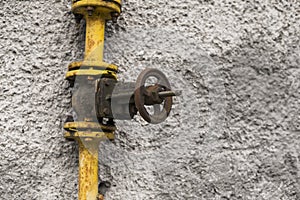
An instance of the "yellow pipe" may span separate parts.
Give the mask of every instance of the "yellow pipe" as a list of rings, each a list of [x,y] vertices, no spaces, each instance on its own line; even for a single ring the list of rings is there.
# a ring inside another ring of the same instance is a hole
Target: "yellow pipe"
[[[98,152],[99,140],[94,138],[90,138],[80,139],[79,137],[78,141],[79,147],[79,186],[78,199],[81,200],[96,200],[99,195],[98,194]]]
[[[98,189],[98,152],[99,140],[95,136],[90,138],[78,138],[79,150],[79,183],[78,200],[95,200],[99,198]],[[85,14],[86,28],[85,53],[84,58],[83,65],[88,66],[96,66],[102,63],[103,59],[104,40],[105,28],[105,20],[101,17],[99,12],[91,12]]]
[[[98,152],[99,140],[94,137],[90,137],[92,138],[78,139],[79,149],[79,185],[78,200],[95,200],[99,197],[98,190]],[[105,19],[102,18],[99,13],[93,13],[85,15],[86,25],[86,33],[85,50],[85,54],[83,64],[87,66],[95,66],[101,64],[103,60],[104,39],[105,27]]]
[[[105,29],[105,19],[101,18],[101,17],[99,13],[95,13],[91,15],[86,14],[85,18],[86,22],[86,34],[85,49],[85,53],[84,62],[88,62],[89,63],[84,63],[84,65],[89,64],[87,65],[93,66],[101,64],[103,60],[104,39]]]
[[[121,9],[121,0],[113,0],[109,1],[105,0],[72,0],[72,9],[73,13],[84,17],[86,22],[86,33],[84,61],[72,63],[69,67],[67,75],[68,80],[74,81],[77,76],[87,77],[92,76],[98,77],[102,75],[105,76],[109,76],[116,79],[117,66],[104,63],[103,59],[105,27],[106,20],[110,20],[120,15]],[[92,122],[83,121],[85,122],[78,122],[78,129],[73,129],[66,124],[65,128],[70,131],[64,137],[77,140],[79,147],[79,185],[78,200],[104,200],[103,194],[98,194],[98,147],[101,140],[112,139],[114,130],[110,130],[110,128],[104,127],[99,127],[99,130],[89,124],[87,124]],[[89,69],[83,68],[80,66],[89,67]],[[80,127],[85,130],[79,130]]]

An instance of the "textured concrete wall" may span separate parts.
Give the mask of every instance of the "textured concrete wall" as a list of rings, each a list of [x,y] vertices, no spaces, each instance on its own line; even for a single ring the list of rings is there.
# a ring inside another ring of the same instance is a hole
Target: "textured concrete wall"
[[[105,142],[100,145],[100,180],[111,182],[112,186],[107,194],[107,200],[194,199],[289,200],[300,199],[300,57],[300,2],[296,0],[263,0],[259,1],[229,0],[191,0],[156,1],[126,0],[118,24],[107,24],[105,60],[120,66],[120,79],[133,81],[144,67],[157,67],[167,74],[174,88],[183,90],[182,96],[176,98],[174,108],[170,117],[164,124],[150,126],[139,117],[127,122],[118,121],[119,128],[115,142]],[[83,23],[76,24],[70,10],[71,1],[63,0],[7,1],[1,0],[0,5],[0,176],[0,199],[16,199],[77,199],[78,150],[76,143],[64,141],[62,128],[66,115],[70,110],[71,91],[64,77],[68,63],[82,58],[84,44]]]

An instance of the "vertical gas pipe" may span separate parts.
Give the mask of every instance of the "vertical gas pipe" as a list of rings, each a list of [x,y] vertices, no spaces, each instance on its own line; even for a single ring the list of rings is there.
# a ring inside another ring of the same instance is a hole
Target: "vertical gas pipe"
[[[79,146],[79,192],[78,196],[79,200],[103,200],[105,189],[101,187],[106,184],[100,184],[100,192],[98,188],[98,146],[101,140],[114,139],[114,132],[116,128],[114,123],[114,119],[125,120],[130,120],[139,112],[142,117],[149,123],[156,124],[163,122],[169,115],[172,105],[172,97],[179,94],[171,90],[171,86],[167,78],[161,71],[152,68],[148,68],[142,71],[138,77],[136,83],[126,82],[118,83],[116,74],[118,69],[117,66],[103,62],[103,56],[105,25],[106,20],[115,20],[120,15],[121,9],[121,0],[73,0],[72,5],[72,10],[77,19],[85,18],[86,24],[85,56],[83,61],[70,63],[66,77],[74,87],[72,97],[72,106],[76,114],[76,119],[70,117],[64,125],[66,131],[65,136],[67,139],[76,140]],[[146,84],[147,80],[155,78],[156,82],[149,85]],[[154,112],[149,112],[146,108],[153,106]]]
[[[98,145],[101,140],[109,139],[113,139],[115,127],[113,123],[100,123],[95,114],[95,99],[93,97],[97,81],[103,77],[116,80],[116,76],[117,66],[103,62],[104,37],[106,20],[113,20],[117,18],[121,11],[121,0],[72,0],[72,11],[78,19],[84,18],[86,22],[86,30],[85,51],[84,60],[79,62],[74,62],[69,65],[66,77],[73,86],[74,82],[79,82],[79,87],[72,97],[72,105],[78,116],[75,122],[71,118],[64,126],[66,131],[65,136],[67,139],[76,140],[79,146],[79,187],[78,200],[89,200],[104,199],[103,194],[98,194]],[[83,104],[81,98],[85,96],[85,101]]]

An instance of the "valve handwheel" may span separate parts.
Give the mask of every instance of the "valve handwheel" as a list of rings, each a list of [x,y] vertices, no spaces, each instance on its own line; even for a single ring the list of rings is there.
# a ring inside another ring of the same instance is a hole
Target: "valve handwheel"
[[[168,116],[171,110],[172,106],[172,96],[176,95],[171,91],[171,87],[169,82],[165,75],[160,71],[156,69],[150,68],[146,68],[138,77],[136,83],[134,95],[135,105],[143,119],[152,124],[157,124],[163,122]],[[145,105],[153,105],[153,114],[148,112]],[[146,84],[147,80],[151,80],[154,78],[156,79],[156,83],[152,83],[148,87]],[[164,105],[161,110],[161,104]]]

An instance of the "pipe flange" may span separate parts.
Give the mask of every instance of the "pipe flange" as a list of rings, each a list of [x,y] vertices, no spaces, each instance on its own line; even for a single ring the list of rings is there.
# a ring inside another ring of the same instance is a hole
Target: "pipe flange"
[[[65,132],[64,136],[65,138],[70,140],[85,139],[90,139],[107,140],[114,140],[115,137],[114,132]]]
[[[79,76],[84,76],[88,77],[90,76],[103,77],[112,78],[117,80],[117,74],[114,72],[107,70],[101,70],[93,69],[92,67],[88,69],[85,69],[73,70],[66,73],[66,79],[72,82],[74,82],[76,77]]]
[[[118,67],[116,65],[110,64],[103,62],[97,64],[84,61],[79,61],[71,63],[68,67],[68,70],[66,74],[66,79],[71,82],[74,82],[77,76],[89,76],[106,77],[111,78],[117,80]]]
[[[121,12],[121,0],[73,0],[72,3],[72,11],[74,14],[86,16],[88,15],[92,15],[92,13],[97,13],[95,14],[100,15],[103,19],[107,20],[111,20],[119,16]]]
[[[114,133],[116,129],[116,127],[111,125],[105,125],[94,122],[67,122],[69,123],[65,123],[64,128],[67,132],[65,132],[64,137],[71,140],[83,138],[96,138],[102,140],[113,140],[114,138]]]
[[[92,69],[106,70],[111,71],[117,73],[118,71],[118,66],[104,62],[97,62],[79,61],[75,61],[77,62],[72,62],[68,67],[68,71],[70,71],[77,70],[82,68],[83,69],[94,68]]]
[[[87,130],[97,131],[101,130],[105,132],[106,131],[115,131],[116,129],[116,127],[115,126],[107,125],[100,124],[96,122],[69,122],[64,124],[64,129],[68,131],[72,131]]]

